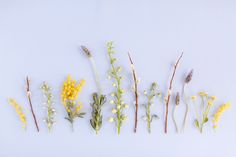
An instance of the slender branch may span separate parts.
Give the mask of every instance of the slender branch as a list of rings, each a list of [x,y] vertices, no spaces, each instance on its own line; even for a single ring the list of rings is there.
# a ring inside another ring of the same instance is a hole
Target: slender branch
[[[174,70],[170,81],[167,96],[166,105],[165,103],[166,107],[165,120],[165,128],[164,132],[167,133],[168,121],[168,109],[171,95],[172,85],[173,87],[173,82],[176,71],[176,70],[181,59],[183,55],[183,51],[180,56],[174,66]]]
[[[28,76],[26,78],[26,90],[29,103],[32,115],[33,115],[35,125],[38,132],[39,132],[39,129],[37,121],[33,108],[31,98],[30,86],[30,82]]]
[[[130,61],[132,73],[133,74],[134,86],[135,102],[135,122],[134,131],[136,134],[137,129],[138,119],[138,83],[137,76],[135,71],[134,66],[132,59],[130,55],[130,53],[128,53],[128,56]]]

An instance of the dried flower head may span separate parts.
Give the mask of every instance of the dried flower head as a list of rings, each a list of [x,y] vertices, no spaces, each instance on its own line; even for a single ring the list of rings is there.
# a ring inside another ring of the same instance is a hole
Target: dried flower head
[[[26,129],[27,123],[25,114],[23,113],[23,109],[14,99],[10,98],[8,100],[9,104],[13,106],[17,113],[23,125],[21,126],[25,129]]]
[[[189,73],[185,79],[185,83],[187,84],[188,83],[192,80],[193,72],[193,68]]]
[[[92,57],[91,53],[88,49],[87,47],[83,46],[81,46],[81,47],[83,51],[88,57]]]

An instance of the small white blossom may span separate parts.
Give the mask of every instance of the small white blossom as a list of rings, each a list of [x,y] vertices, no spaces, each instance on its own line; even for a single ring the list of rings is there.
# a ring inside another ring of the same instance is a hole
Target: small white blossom
[[[114,118],[111,117],[111,119],[110,117],[108,121],[111,123],[115,121]]]
[[[112,109],[112,113],[114,114],[118,112],[117,111],[116,109]]]
[[[114,104],[114,100],[110,100],[110,104]]]

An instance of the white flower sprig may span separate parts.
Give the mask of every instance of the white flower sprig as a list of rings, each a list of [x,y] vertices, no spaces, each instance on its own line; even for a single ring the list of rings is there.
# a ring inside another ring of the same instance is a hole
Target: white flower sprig
[[[45,104],[45,106],[47,113],[46,117],[44,118],[44,122],[45,122],[49,131],[51,131],[53,126],[55,122],[55,116],[56,112],[53,106],[53,99],[52,101],[53,96],[51,90],[51,89],[45,81],[41,87],[43,94],[46,100],[44,104]]]
[[[151,133],[151,124],[154,119],[159,119],[159,118],[156,114],[152,114],[151,111],[151,106],[153,105],[154,101],[155,98],[157,97],[161,97],[161,93],[157,91],[157,83],[153,82],[149,90],[149,91],[144,90],[144,94],[147,99],[147,103],[143,104],[144,107],[146,111],[146,114],[142,117],[147,123],[147,128],[149,133]]]
[[[128,108],[128,105],[123,102],[122,97],[125,92],[121,87],[121,80],[123,79],[120,75],[120,71],[121,73],[122,69],[120,66],[116,67],[114,63],[118,60],[112,56],[115,52],[113,50],[113,42],[108,42],[107,45],[108,54],[110,62],[111,68],[109,72],[108,78],[114,80],[112,86],[115,87],[115,92],[110,95],[113,96],[114,99],[110,101],[111,104],[115,104],[116,106],[112,109],[112,113],[115,114],[115,117],[113,117],[109,118],[109,121],[112,122],[116,122],[116,124],[117,130],[119,135],[120,133],[120,132],[123,121],[127,120],[128,116],[124,115],[123,110],[126,108]]]

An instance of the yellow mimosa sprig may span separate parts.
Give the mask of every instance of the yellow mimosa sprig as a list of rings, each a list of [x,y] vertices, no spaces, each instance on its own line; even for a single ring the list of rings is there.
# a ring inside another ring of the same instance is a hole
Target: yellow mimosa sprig
[[[78,118],[84,118],[82,117],[86,114],[84,112],[80,112],[82,108],[82,103],[78,102],[77,103],[78,94],[81,92],[82,88],[85,84],[85,80],[81,80],[78,84],[75,79],[74,81],[69,74],[66,80],[63,84],[61,95],[62,102],[65,108],[67,113],[67,117],[64,118],[66,119],[70,122],[72,127],[72,132],[73,130],[73,124],[75,119]]]
[[[27,126],[27,124],[26,117],[23,111],[23,108],[16,102],[17,101],[12,98],[9,98],[8,101],[11,106],[13,106],[13,107],[17,113],[19,117],[21,122],[22,122],[22,126],[25,130]]]
[[[229,103],[226,103],[220,106],[214,114],[213,117],[212,124],[213,122],[213,127],[214,129],[218,128],[218,123],[223,113],[224,111],[225,113],[225,110],[229,109],[231,107],[231,103],[227,102]]]

